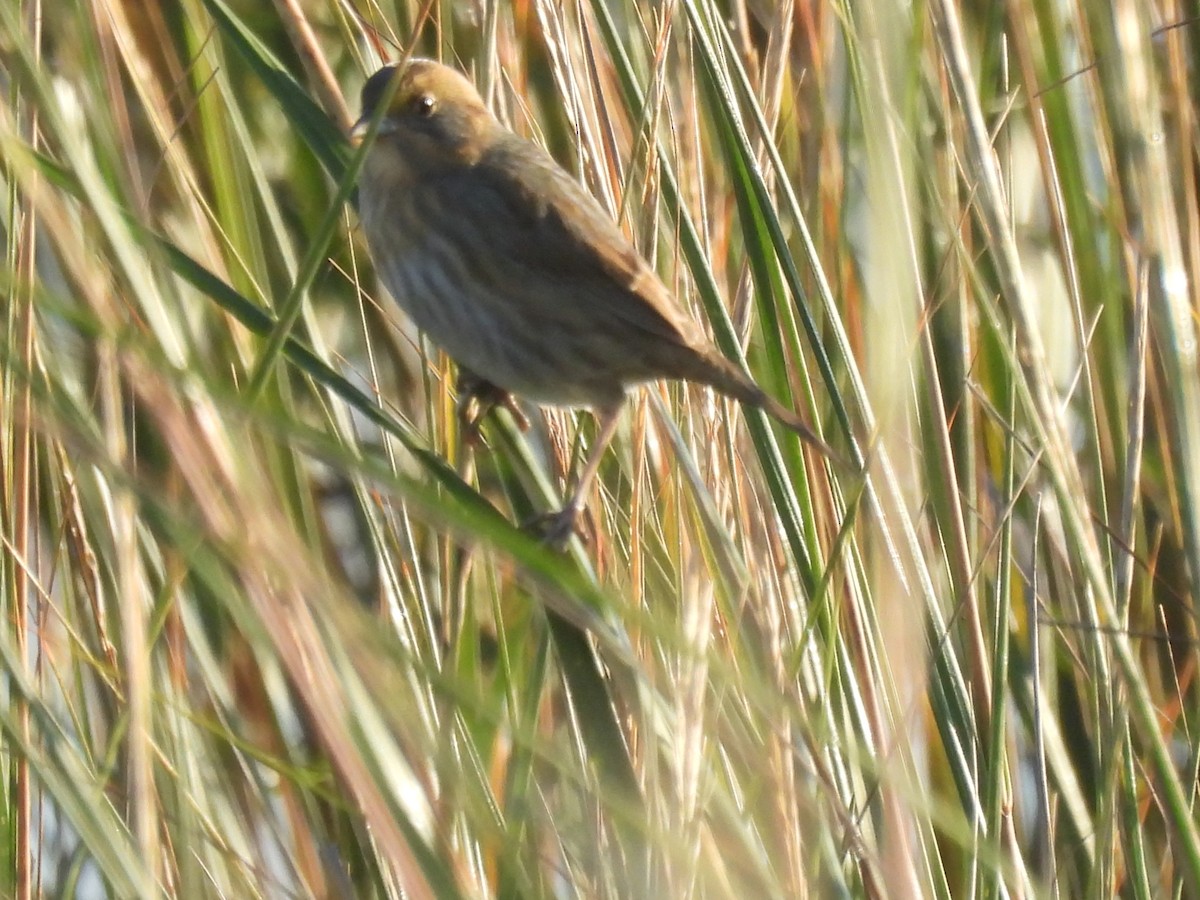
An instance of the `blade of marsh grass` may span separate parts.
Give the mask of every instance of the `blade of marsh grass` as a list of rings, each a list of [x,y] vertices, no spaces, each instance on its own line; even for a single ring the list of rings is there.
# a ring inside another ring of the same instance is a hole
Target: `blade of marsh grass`
[[[848,435],[852,434],[847,414],[835,381],[831,366],[820,341],[806,301],[801,279],[777,214],[768,214],[764,218],[774,240],[777,255],[809,339],[809,347],[817,361],[837,413]],[[834,312],[836,308],[787,174],[787,170],[770,140],[763,143],[775,168],[776,180],[784,200],[784,206],[802,239],[811,274],[816,281],[826,309]],[[891,544],[888,551],[895,556],[901,546],[906,550],[927,604],[934,605],[934,590],[912,522],[908,515],[901,515],[899,525],[904,541],[902,545]],[[846,362],[856,401],[862,410],[870,411],[866,394],[837,315],[832,314],[828,325],[836,337],[838,348]],[[751,89],[744,70],[731,55],[729,71],[734,75],[759,128],[766,135],[770,133]],[[748,162],[746,170],[752,177],[752,184],[764,210],[773,209],[764,184],[753,161],[754,157],[743,130],[738,129],[743,138],[739,143]],[[880,459],[885,486],[897,509],[903,509],[895,474],[885,456]],[[871,479],[866,479],[863,494],[882,523],[880,500]],[[691,2],[684,6],[696,18],[698,35],[704,35],[701,13]],[[730,39],[727,30],[714,25],[728,45]],[[884,527],[880,530],[885,540],[891,543],[889,528]],[[866,418],[868,427],[873,428],[873,418],[868,412]],[[734,108],[730,100],[727,108]]]
[[[991,155],[990,143],[976,98],[956,9],[944,0],[934,0],[934,20],[947,71],[966,118],[970,167],[979,189],[978,209],[986,222],[1002,288],[1001,295],[1023,350],[1019,359],[1025,378],[1017,384],[1030,394],[1021,401],[1034,413],[1030,418],[1040,445],[1047,450],[1047,469],[1058,498],[1068,538],[1079,554],[1079,561],[1093,591],[1084,597],[1093,635],[1106,632],[1125,685],[1131,695],[1131,708],[1163,790],[1166,815],[1180,841],[1181,860],[1193,882],[1200,884],[1200,835],[1169,751],[1159,729],[1156,708],[1126,633],[1108,630],[1117,617],[1110,586],[1082,498],[1081,479],[1072,454],[1061,409],[1050,389],[1040,335],[1031,322],[1031,302],[1008,224],[1007,207]]]
[[[1200,572],[1200,347],[1181,243],[1174,185],[1177,178],[1162,139],[1165,126],[1164,111],[1154,72],[1159,65],[1152,42],[1150,18],[1133,3],[1116,2],[1111,16],[1097,16],[1092,33],[1101,59],[1098,69],[1101,94],[1112,127],[1121,191],[1131,231],[1138,235],[1139,265],[1146,267],[1152,328],[1158,336],[1171,404],[1170,435],[1179,460],[1177,474],[1182,530],[1192,572]]]
[[[675,213],[681,249],[722,351],[745,366],[744,358],[698,233],[682,202],[677,181],[667,161],[671,157],[660,149],[658,155],[660,180],[664,206]],[[801,504],[796,496],[793,479],[788,476],[773,434],[765,423],[765,415],[747,410],[747,420],[783,526],[807,592],[811,592],[820,577],[819,548],[809,544]],[[616,32],[616,27],[604,3],[597,3],[593,8],[604,35],[629,107],[639,111],[645,106],[645,99]]]
[[[991,704],[986,728],[980,728],[988,743],[981,750],[981,793],[986,831],[982,836],[1002,855],[1012,850],[1013,862],[1020,861],[1015,842],[1009,842],[1012,818],[1004,813],[1013,806],[1010,786],[1014,776],[1006,754],[1007,737],[1003,710],[1008,700],[1005,674],[1009,665],[1008,649],[1009,637],[1009,599],[1012,595],[1011,576],[1016,567],[1013,561],[1013,515],[1006,515],[1000,525],[999,565],[989,625],[992,653],[989,681],[995,688],[988,699]],[[1015,494],[1017,462],[1017,444],[1011,433],[1006,441],[1004,494],[1006,508]],[[989,868],[980,874],[984,895],[999,896],[1002,872],[997,868]],[[1015,405],[1015,397],[1010,400],[1010,407]]]
[[[832,385],[832,374],[828,369],[828,362],[820,348],[811,314],[803,300],[804,294],[794,261],[783,234],[783,230],[760,174],[753,164],[753,155],[743,128],[739,128],[739,149],[747,163],[745,170],[753,175],[752,186],[765,212],[764,221],[769,229],[802,320],[805,324],[810,342],[826,376],[826,386]],[[899,500],[899,486],[885,456],[880,461],[891,509],[896,512],[903,542],[889,546],[889,554],[894,556],[902,546],[910,565],[905,567],[917,576],[917,581],[931,614],[937,616],[937,605],[926,561],[917,539],[914,524],[904,512],[905,504]],[[781,192],[787,200],[799,232],[804,237],[812,271],[819,285],[827,292],[827,286],[816,262],[816,256],[790,186],[787,171],[771,141],[765,142],[768,156],[776,166],[776,177]],[[736,61],[736,55],[731,52],[725,57],[730,60],[729,72],[736,76],[747,107],[753,112],[755,123],[765,137],[771,135],[743,69]],[[967,693],[953,654],[943,658],[947,665],[940,670],[951,676],[950,689],[963,698]],[[882,503],[868,479],[864,494],[881,525],[885,521]],[[708,39],[704,37],[705,22],[698,4],[689,3],[684,6],[692,16],[702,43]],[[724,39],[727,50],[732,50],[728,31],[722,27],[718,18],[712,15],[712,28]],[[864,387],[855,377],[853,382],[860,408],[868,409]],[[969,769],[956,773],[959,784],[966,784],[972,779]],[[831,389],[835,405],[844,421],[845,410],[836,391]],[[965,758],[950,754],[951,763],[966,764]],[[881,529],[884,540],[891,542],[887,526]],[[827,308],[833,309],[831,297],[826,297]],[[867,635],[859,635],[859,642],[871,640]],[[966,733],[969,743],[974,729],[970,728]],[[835,334],[837,330],[836,316],[832,316]],[[848,367],[852,373],[856,369],[852,363]],[[707,60],[715,51],[701,57]],[[733,87],[728,85],[723,90],[730,91]]]
[[[612,786],[620,792],[622,802],[641,805],[641,791],[629,754],[628,742],[615,711],[609,685],[602,676],[603,668],[579,622],[563,615],[558,588],[547,582],[536,590],[547,613],[547,622],[558,660],[576,712],[574,719],[580,729],[584,744],[595,757]],[[540,473],[540,469],[530,456],[528,446],[511,421],[505,419],[493,423],[490,433],[499,436],[508,459],[518,461],[526,473]],[[590,564],[576,541],[572,541],[571,553],[580,573],[586,578],[594,578]],[[548,483],[539,477],[534,480],[534,491],[541,487],[541,504],[553,504],[557,501]],[[521,509],[531,498],[533,492],[518,495],[517,516],[534,512],[532,508]],[[510,489],[520,489],[510,483]]]
[[[6,633],[0,635],[0,658],[3,662],[8,688],[20,696],[26,705],[34,731],[32,736],[5,709],[0,711],[0,728],[9,747],[27,761],[40,786],[54,801],[114,889],[125,896],[152,896],[159,892],[154,873],[146,869],[124,820],[103,795],[110,773],[94,771],[91,761],[79,752],[78,742],[53,712],[42,701],[40,691],[25,678],[24,670]]]
[[[399,419],[391,415],[372,397],[331,367],[300,341],[290,335],[285,338],[282,352],[301,370],[342,399],[357,412],[396,438],[442,486],[464,503],[480,497],[443,459],[429,450],[415,430]],[[138,232],[139,236],[163,253],[172,270],[255,334],[266,337],[276,333],[278,322],[270,312],[261,308],[168,239],[141,225],[132,215],[125,213],[127,224]],[[37,167],[40,173],[68,192],[80,197],[82,189],[66,170],[43,155],[22,148]]]
[[[279,307],[278,319],[252,373],[247,390],[252,399],[260,396],[287,341],[296,322],[302,313],[307,294],[318,272],[325,262],[327,249],[341,220],[344,207],[355,189],[356,180],[365,161],[369,145],[365,142],[356,151],[338,184],[336,192],[318,226],[311,236],[311,241],[300,265],[291,289]]]
[[[222,0],[203,0],[205,6],[229,42],[252,69],[284,111],[289,126],[297,132],[320,161],[335,183],[353,182],[353,175],[348,180],[345,174],[352,156],[346,137],[270,50]]]

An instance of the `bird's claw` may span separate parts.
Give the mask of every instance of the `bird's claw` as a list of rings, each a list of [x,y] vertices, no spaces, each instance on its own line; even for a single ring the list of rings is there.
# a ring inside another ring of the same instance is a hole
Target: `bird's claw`
[[[508,409],[520,431],[527,431],[530,425],[529,420],[510,393],[470,372],[460,372],[457,384],[457,415],[462,425],[464,438],[469,446],[482,446],[481,427],[482,421],[494,408],[501,407]]]

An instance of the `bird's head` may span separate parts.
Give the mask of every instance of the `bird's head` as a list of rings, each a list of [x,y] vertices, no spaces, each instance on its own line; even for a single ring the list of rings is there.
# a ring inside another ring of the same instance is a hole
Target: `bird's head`
[[[403,68],[391,64],[379,70],[364,85],[361,95],[362,115],[351,131],[352,139],[361,140],[367,133],[382,104],[386,104],[377,134],[376,148],[398,155],[414,171],[429,172],[446,165],[469,164],[477,160],[485,149],[494,120],[472,83],[458,71],[430,60],[414,59]]]

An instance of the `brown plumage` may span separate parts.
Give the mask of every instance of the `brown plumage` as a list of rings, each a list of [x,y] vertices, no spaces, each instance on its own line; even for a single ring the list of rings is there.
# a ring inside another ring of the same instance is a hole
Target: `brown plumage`
[[[503,127],[488,111],[472,84],[455,70],[428,60],[414,60],[401,72],[394,65],[381,69],[364,85],[357,135],[363,135],[382,101],[388,104],[359,182],[359,212],[383,284],[414,321],[468,373],[469,383],[516,394],[538,403],[593,408],[600,421],[600,433],[571,500],[557,519],[556,538],[568,534],[612,435],[625,395],[635,385],[664,378],[691,380],[765,411],[827,454],[829,450],[794,413],[768,395],[712,345],[696,322],[684,311],[597,201],[542,149]]]

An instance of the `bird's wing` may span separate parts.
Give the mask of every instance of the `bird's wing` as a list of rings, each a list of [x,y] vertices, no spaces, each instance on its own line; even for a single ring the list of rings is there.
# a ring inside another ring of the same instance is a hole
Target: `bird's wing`
[[[464,179],[453,205],[464,214],[498,224],[492,235],[494,246],[533,278],[560,282],[565,286],[561,296],[540,298],[541,303],[568,306],[573,303],[591,303],[590,313],[599,327],[606,319],[623,328],[633,329],[681,348],[694,349],[709,344],[698,324],[682,309],[601,205],[575,180],[537,146],[514,135],[504,135]],[[522,302],[539,304],[539,298],[529,297]],[[555,310],[540,310],[553,319]]]

